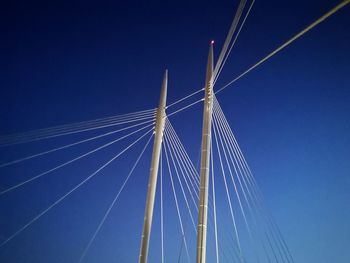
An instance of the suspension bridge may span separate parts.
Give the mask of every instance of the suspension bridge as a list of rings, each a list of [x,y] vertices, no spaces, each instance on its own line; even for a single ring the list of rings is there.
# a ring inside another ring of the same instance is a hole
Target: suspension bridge
[[[72,167],[74,173],[80,173],[75,182],[68,187],[62,187],[64,193],[56,194],[51,203],[24,220],[20,220],[17,228],[6,231],[6,236],[1,236],[0,247],[2,253],[35,225],[40,224],[52,211],[64,205],[72,195],[78,195],[81,190],[100,177],[109,169],[117,170],[122,179],[117,188],[113,185],[114,194],[107,206],[100,209],[101,214],[99,222],[91,222],[91,232],[85,234],[83,247],[75,247],[79,255],[73,262],[88,262],[89,254],[98,241],[105,224],[113,210],[123,205],[123,212],[115,225],[119,232],[118,242],[123,243],[128,241],[132,244],[138,243],[138,251],[129,257],[142,263],[149,262],[277,262],[294,263],[294,257],[277,224],[265,204],[263,195],[221,106],[219,94],[246,75],[347,5],[350,0],[344,0],[223,86],[216,86],[220,74],[256,1],[241,0],[237,9],[225,41],[217,60],[214,55],[214,41],[210,42],[205,79],[203,75],[204,87],[189,94],[175,101],[167,102],[168,80],[172,73],[165,70],[161,87],[159,105],[155,108],[142,110],[130,113],[3,136],[0,137],[0,147],[10,149],[19,145],[38,145],[39,151],[0,163],[0,169],[7,170],[33,162],[43,168],[32,176],[10,180],[9,185],[0,189],[0,199],[12,195],[24,188],[38,184],[42,187],[44,178],[55,175],[58,171]],[[187,148],[178,134],[178,128],[172,122],[172,116],[183,114],[199,103],[203,103],[203,112],[201,144],[197,161],[191,158]],[[141,196],[138,189],[128,195],[128,187],[137,176],[147,180],[147,196]],[[94,164],[93,155],[98,152],[107,159],[91,170],[89,165],[80,169],[79,163],[84,160]],[[135,227],[135,221],[140,232],[138,236],[128,237],[128,227]],[[71,153],[69,160],[65,156],[66,152],[73,149],[80,149],[80,154]],[[177,225],[167,225],[167,217],[176,218]],[[150,164],[149,172],[141,169],[146,163]],[[130,259],[120,258],[116,262],[129,262]],[[90,135],[77,140],[81,134]],[[93,195],[98,195],[104,189],[100,189]],[[50,156],[54,156],[54,161],[47,160]],[[124,218],[129,211],[131,216]],[[128,244],[119,244],[124,248]],[[127,195],[127,200],[120,200]],[[122,161],[123,168],[118,167]],[[90,204],[83,204],[88,208]]]

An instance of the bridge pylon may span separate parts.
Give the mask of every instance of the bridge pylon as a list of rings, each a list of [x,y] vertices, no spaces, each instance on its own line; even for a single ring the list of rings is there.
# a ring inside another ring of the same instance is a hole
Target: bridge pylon
[[[202,138],[201,151],[200,174],[200,194],[198,220],[197,248],[196,259],[197,263],[206,263],[206,250],[207,228],[208,200],[209,170],[210,158],[211,136],[212,114],[213,110],[213,46],[214,42],[212,41],[210,45],[206,72],[205,93],[204,106],[203,119]]]
[[[150,172],[145,210],[143,229],[141,240],[140,252],[139,257],[139,263],[146,263],[147,261],[149,245],[153,214],[158,172],[160,155],[163,137],[165,123],[166,113],[165,113],[167,93],[168,71],[166,70],[164,74],[159,105],[156,115],[156,122],[154,134],[154,142],[153,149]]]

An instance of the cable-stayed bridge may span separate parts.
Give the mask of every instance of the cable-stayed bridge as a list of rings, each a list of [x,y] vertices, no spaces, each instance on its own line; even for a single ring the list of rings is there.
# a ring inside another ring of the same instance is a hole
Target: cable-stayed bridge
[[[255,1],[241,1],[223,47],[214,66],[213,41],[210,46],[205,87],[194,92],[174,102],[166,103],[168,72],[164,74],[160,103],[158,107],[126,114],[11,135],[2,136],[0,143],[2,147],[10,147],[21,144],[32,143],[42,143],[42,151],[17,158],[0,164],[0,169],[6,169],[32,161],[44,162],[44,158],[88,144],[94,146],[80,154],[51,166],[47,163],[42,163],[43,170],[31,177],[12,182],[0,192],[1,197],[12,194],[24,187],[28,187],[48,176],[86,159],[92,160],[94,153],[113,148],[114,153],[96,168],[82,176],[80,181],[73,184],[47,206],[42,209],[1,240],[1,246],[5,251],[7,246],[21,235],[37,224],[54,209],[67,202],[69,198],[98,177],[116,161],[125,161],[130,169],[123,171],[124,177],[122,182],[115,191],[113,198],[101,214],[101,218],[89,235],[76,261],[81,262],[88,260],[89,252],[93,247],[111,211],[119,205],[122,195],[127,195],[128,186],[146,153],[151,154],[153,140],[153,145],[150,178],[143,225],[143,232],[136,239],[141,242],[138,256],[140,262],[163,262],[167,261],[204,262],[294,262],[293,257],[283,236],[272,216],[264,204],[264,199],[248,164],[220,105],[218,94],[342,8],[350,2],[345,0],[222,87],[214,87]],[[172,125],[172,116],[183,114],[193,106],[204,102],[203,128],[200,155],[197,162],[190,158],[185,146],[177,133],[178,128]],[[62,143],[66,137],[74,139],[77,134],[94,134],[79,140],[72,140],[59,146],[48,148],[43,147],[51,144],[42,142],[57,140]],[[171,241],[169,247],[167,241],[174,235],[176,229],[181,241],[176,248]],[[178,226],[166,226],[167,213],[178,220]],[[159,242],[153,241],[158,247],[149,255],[154,231],[158,234]],[[122,232],[125,225],[134,223],[127,220],[119,222],[116,226]],[[154,212],[158,206],[158,218],[153,220]],[[133,192],[128,198],[132,199],[137,192]],[[130,210],[140,210],[130,205]],[[167,251],[177,251],[170,256]],[[171,199],[174,202],[164,205]],[[167,236],[167,227],[171,233]]]

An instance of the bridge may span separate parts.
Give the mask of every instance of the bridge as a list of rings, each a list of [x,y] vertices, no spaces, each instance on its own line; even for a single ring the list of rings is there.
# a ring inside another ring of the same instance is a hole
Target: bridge
[[[246,159],[220,102],[220,94],[235,83],[318,25],[347,5],[349,0],[340,3],[224,85],[217,87],[217,81],[248,17],[255,2],[241,0],[223,46],[215,63],[214,54],[215,41],[210,41],[205,80],[203,75],[203,87],[175,101],[167,102],[168,83],[172,73],[165,70],[162,81],[159,105],[155,108],[146,109],[124,114],[26,132],[1,136],[0,146],[11,151],[11,147],[28,144],[40,151],[6,161],[0,164],[0,169],[6,170],[22,168],[28,161],[44,167],[31,177],[9,179],[9,185],[0,190],[0,198],[12,195],[23,188],[39,184],[35,190],[43,189],[44,177],[53,176],[58,171],[71,167],[74,173],[80,173],[75,183],[62,187],[62,194],[55,193],[51,203],[38,211],[26,221],[19,220],[19,226],[0,240],[0,247],[4,251],[14,242],[49,215],[55,209],[62,207],[72,196],[77,194],[100,177],[109,169],[118,173],[122,182],[111,187],[114,193],[108,205],[100,209],[100,220],[96,222],[87,222],[91,227],[91,232],[85,234],[83,247],[73,249],[79,250],[78,262],[88,262],[89,254],[99,240],[105,224],[113,210],[121,206],[115,224],[119,236],[117,246],[124,250],[128,244],[134,244],[136,239],[139,243],[138,255],[131,255],[129,259],[116,259],[120,262],[127,262],[138,257],[139,262],[207,262],[294,262],[293,255],[276,222],[266,206],[264,197]],[[200,147],[197,160],[191,158],[187,148],[178,132],[181,128],[174,125],[171,118],[184,114],[203,102],[203,120]],[[136,178],[147,182],[147,195],[138,194],[143,191],[137,188],[127,193],[130,184],[135,183]],[[66,157],[62,154],[73,149],[80,149],[79,155],[71,154],[69,159],[57,162],[58,157]],[[96,152],[102,153],[106,160],[96,166],[93,157]],[[129,228],[142,228],[137,238],[128,236]],[[150,164],[149,173],[140,168],[142,161]],[[69,208],[74,210],[74,205],[96,206],[97,203],[87,204],[82,200]],[[98,187],[94,195],[106,195],[105,190]],[[167,224],[168,217],[176,218],[177,225]],[[85,159],[90,163],[81,168],[78,164]],[[45,157],[56,156],[54,161],[46,161]],[[63,210],[62,218],[64,222],[67,211]],[[80,134],[87,135],[83,139],[79,138]],[[119,171],[118,164],[122,162],[122,166]],[[50,185],[44,190],[50,192]],[[113,184],[113,176],[108,179]],[[41,229],[43,235],[47,230]]]

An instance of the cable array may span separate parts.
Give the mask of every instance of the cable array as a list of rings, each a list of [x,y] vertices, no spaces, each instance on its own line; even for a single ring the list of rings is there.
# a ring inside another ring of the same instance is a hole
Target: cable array
[[[231,177],[231,184],[236,196],[236,202],[241,214],[243,221],[246,226],[247,235],[250,240],[251,247],[255,249],[255,256],[257,261],[263,252],[265,259],[269,261],[272,257],[277,262],[285,262],[290,263],[294,261],[283,237],[272,217],[265,206],[261,192],[243,155],[241,150],[216,97],[214,97],[213,118],[213,131],[221,167],[221,171],[225,187],[236,238],[239,241],[240,236],[237,231],[237,216],[233,213],[234,209],[231,200],[233,199],[229,190],[230,188],[226,178],[227,170]],[[243,256],[241,260],[243,263]]]
[[[0,244],[0,248],[6,244],[29,227],[35,222],[52,209],[64,200],[70,195],[90,180],[102,170],[119,157],[123,154],[133,146],[139,141],[153,130],[153,128],[152,128],[145,133],[136,140],[130,144],[126,147],[120,152],[99,168],[70,190],[63,195],[49,206],[37,215],[30,220],[7,238]]]
[[[42,129],[21,133],[0,136],[0,147],[8,146],[42,140],[47,139],[89,131],[111,127],[121,125],[142,121],[153,119],[155,118],[156,109],[151,109],[142,111],[98,119],[90,121],[78,122],[78,123],[62,125],[49,128]]]
[[[39,174],[33,177],[6,189],[0,192],[0,196],[26,184],[33,181],[38,179],[48,174],[66,166],[67,165],[79,160],[89,155],[107,147],[117,142],[129,137],[134,134],[139,132],[154,125],[154,123],[151,123],[135,131],[129,133],[112,141],[105,144],[88,152],[78,156],[70,160],[60,164],[57,166]]]
[[[100,230],[102,226],[126,185],[135,168],[151,139],[153,135],[155,122],[155,109],[104,118],[96,120],[58,126],[29,132],[6,136],[2,136],[0,140],[0,146],[8,146],[20,143],[26,143],[87,131],[94,130],[98,131],[108,127],[121,126],[120,128],[67,144],[23,157],[0,164],[0,168],[8,167],[25,161],[28,162],[33,159],[43,158],[60,151],[71,149],[79,145],[103,139],[108,139],[109,141],[97,147],[60,164],[12,186],[6,188],[0,192],[0,196],[4,195],[17,189],[44,176],[54,172],[97,152],[113,145],[120,141],[129,140],[134,136],[139,136],[127,145],[121,151],[108,161],[44,209],[11,234],[0,243],[0,248],[5,246],[9,242],[19,235],[54,208],[57,206],[98,174],[106,167],[130,149],[148,134],[152,134],[123,183],[97,228],[81,255],[80,262],[82,261]]]

